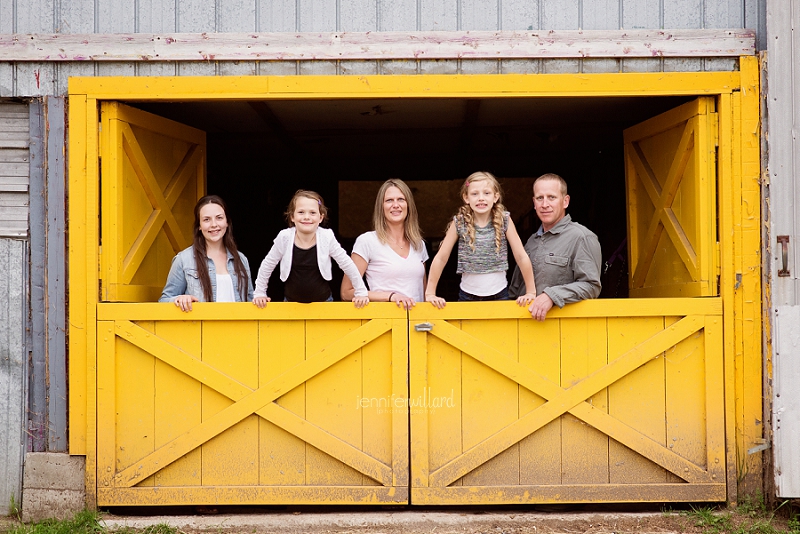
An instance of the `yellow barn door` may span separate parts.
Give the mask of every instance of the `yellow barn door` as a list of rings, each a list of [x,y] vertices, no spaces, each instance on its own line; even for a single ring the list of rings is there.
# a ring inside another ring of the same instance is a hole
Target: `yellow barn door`
[[[629,284],[631,297],[688,297],[717,295],[716,167],[717,117],[714,97],[701,97],[630,128],[624,131],[626,182],[628,210]]]
[[[108,102],[101,106],[101,243],[101,299],[105,301],[145,302],[157,300],[163,287],[174,255],[191,244],[194,206],[205,190],[206,141],[204,132],[118,103]]]

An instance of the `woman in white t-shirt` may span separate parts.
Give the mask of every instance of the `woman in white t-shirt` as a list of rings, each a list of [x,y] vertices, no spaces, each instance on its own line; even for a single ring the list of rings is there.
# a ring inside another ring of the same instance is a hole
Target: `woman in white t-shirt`
[[[361,274],[366,276],[369,300],[375,302],[396,302],[399,308],[410,309],[417,302],[424,302],[425,272],[425,263],[429,258],[420,230],[417,211],[411,191],[401,179],[389,179],[381,187],[377,195],[373,215],[373,231],[362,234],[357,239],[353,248],[352,259]],[[352,300],[355,288],[346,276],[342,281],[341,295],[343,300]]]

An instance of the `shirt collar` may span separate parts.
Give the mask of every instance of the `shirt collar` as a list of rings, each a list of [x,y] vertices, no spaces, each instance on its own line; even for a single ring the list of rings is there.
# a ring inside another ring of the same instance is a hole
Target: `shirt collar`
[[[555,226],[551,228],[548,232],[552,234],[557,234],[561,233],[564,229],[571,221],[571,216],[567,213]],[[536,237],[542,237],[545,232],[541,224],[536,233]]]

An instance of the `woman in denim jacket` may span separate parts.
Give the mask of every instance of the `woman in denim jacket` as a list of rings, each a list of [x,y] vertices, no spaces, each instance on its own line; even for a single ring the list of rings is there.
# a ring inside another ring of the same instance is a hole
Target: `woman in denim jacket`
[[[222,199],[215,195],[208,195],[199,200],[194,209],[194,244],[177,254],[173,259],[168,278],[159,302],[174,302],[183,312],[191,311],[193,302],[240,302],[253,300],[253,287],[247,258],[238,251],[233,237],[232,226],[227,216],[227,207]]]

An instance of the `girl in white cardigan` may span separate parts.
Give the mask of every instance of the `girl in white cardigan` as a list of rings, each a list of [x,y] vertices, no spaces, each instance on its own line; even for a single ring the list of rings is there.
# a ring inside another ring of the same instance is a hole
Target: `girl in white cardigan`
[[[319,226],[327,217],[327,209],[321,196],[314,191],[298,190],[291,200],[285,214],[289,227],[278,234],[271,249],[262,262],[258,272],[253,302],[261,309],[271,300],[267,295],[268,281],[275,267],[280,263],[280,278],[285,284],[286,301],[307,303],[333,300],[329,283],[332,278],[331,267],[331,257],[335,260],[356,289],[352,302],[358,309],[369,303],[367,289],[356,266],[336,239],[332,230]]]

